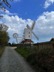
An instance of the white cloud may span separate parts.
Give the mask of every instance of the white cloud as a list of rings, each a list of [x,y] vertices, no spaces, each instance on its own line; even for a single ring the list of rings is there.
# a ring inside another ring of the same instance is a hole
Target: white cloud
[[[36,31],[36,32],[38,35],[40,39],[47,40],[49,39],[50,41],[50,38],[54,37],[54,11],[50,11],[52,12],[44,12],[41,16],[40,15],[36,21],[36,25],[34,31]],[[36,29],[37,30],[35,30],[35,29]]]
[[[54,0],[46,0],[44,6],[44,8],[48,8],[50,5],[54,3]]]
[[[22,0],[14,0],[14,2],[20,2]]]
[[[24,29],[28,23],[29,24],[31,25],[33,21],[30,19],[26,19],[26,20],[21,18],[18,16],[17,15],[13,16],[14,15],[10,16],[7,14],[3,14],[3,19],[0,20],[0,23],[3,23],[9,27],[8,30],[10,36],[12,37],[13,33],[18,33],[21,37],[23,34]],[[9,13],[9,12],[8,11],[8,13]]]
[[[35,35],[36,33],[39,38],[39,42],[40,41],[44,40],[42,41],[48,40],[53,37],[54,37],[54,11],[50,11],[52,12],[45,12],[41,15],[40,15],[36,21],[36,24],[34,29]],[[31,26],[33,21],[34,20],[28,19],[23,19],[16,15],[14,17],[13,15],[11,16],[8,15],[8,13],[10,13],[9,11],[7,14],[3,14],[3,18],[4,19],[0,20],[0,23],[4,23],[5,24],[9,27],[8,31],[11,38],[10,40],[13,42],[13,37],[12,36],[14,32],[15,34],[15,32],[19,34],[19,36],[22,36],[23,34],[24,29],[28,23],[30,27]],[[33,35],[32,39],[36,41]]]
[[[3,13],[10,15],[11,15],[13,14],[8,11],[10,10],[5,9],[5,11]]]

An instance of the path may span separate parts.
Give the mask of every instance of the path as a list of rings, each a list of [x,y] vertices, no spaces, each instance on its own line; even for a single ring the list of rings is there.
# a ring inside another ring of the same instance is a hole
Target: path
[[[6,47],[1,59],[0,60],[0,72],[34,72],[30,67],[25,61],[24,58],[15,51],[9,47]]]

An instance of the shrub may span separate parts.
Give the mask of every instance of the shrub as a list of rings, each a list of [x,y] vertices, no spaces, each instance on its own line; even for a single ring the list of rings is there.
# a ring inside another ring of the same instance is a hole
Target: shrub
[[[0,45],[3,45],[1,46],[6,45],[7,45],[8,41],[9,41],[9,37],[7,32],[3,31],[0,31]]]
[[[38,70],[40,72],[54,72],[54,48],[47,48],[39,49],[37,48],[35,53],[30,54],[27,58],[27,61],[32,65],[34,69]]]

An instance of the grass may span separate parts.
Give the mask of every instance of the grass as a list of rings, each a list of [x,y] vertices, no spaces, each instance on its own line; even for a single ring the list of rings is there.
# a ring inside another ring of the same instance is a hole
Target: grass
[[[54,48],[26,48],[26,46],[22,47],[24,46],[20,47],[19,47],[15,50],[20,54],[21,54],[32,67],[35,71],[40,72],[54,72]]]
[[[31,53],[32,50],[30,45],[23,45],[25,46],[21,45],[23,46],[19,45],[15,50],[20,54],[26,59],[32,52]]]
[[[4,47],[0,47],[0,57],[1,57],[3,53],[5,48]]]
[[[16,48],[15,50],[25,58],[28,58],[26,57],[30,54],[30,50],[26,48]]]

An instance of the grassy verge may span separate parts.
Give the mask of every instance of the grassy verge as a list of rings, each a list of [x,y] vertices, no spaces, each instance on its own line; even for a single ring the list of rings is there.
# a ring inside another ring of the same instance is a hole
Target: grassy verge
[[[54,72],[54,48],[32,48],[34,49],[23,47],[24,46],[17,48],[16,51],[22,55],[27,61],[35,70],[35,71],[40,72]]]
[[[0,57],[1,57],[3,53],[5,48],[4,47],[0,47]]]
[[[16,48],[15,50],[25,58],[27,58],[28,57],[30,53],[30,49],[26,48],[22,48],[24,47],[20,48]]]

